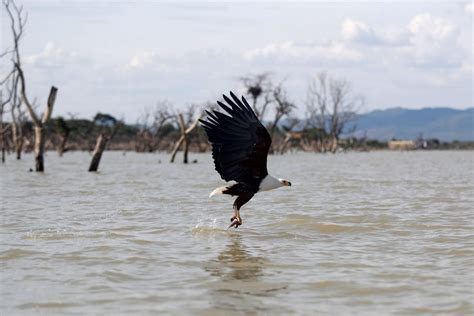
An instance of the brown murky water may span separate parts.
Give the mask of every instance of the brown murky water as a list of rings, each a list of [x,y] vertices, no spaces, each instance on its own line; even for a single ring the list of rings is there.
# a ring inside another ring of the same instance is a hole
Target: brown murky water
[[[269,157],[271,174],[291,180],[294,186],[257,195],[242,211],[244,225],[237,230],[226,231],[230,216],[232,200],[228,197],[208,198],[208,193],[221,183],[212,166],[208,155],[191,155],[200,162],[188,165],[168,164],[168,155],[107,153],[103,157],[100,174],[86,173],[90,157],[87,153],[68,153],[61,159],[54,153],[47,153],[45,174],[27,173],[33,162],[31,155],[18,162],[11,160],[0,168],[1,183],[0,310],[3,315],[162,314],[198,314],[202,315],[263,314],[271,315],[358,314],[370,315],[391,314],[472,314],[474,293],[474,152],[401,152],[353,153],[332,155],[298,154]]]

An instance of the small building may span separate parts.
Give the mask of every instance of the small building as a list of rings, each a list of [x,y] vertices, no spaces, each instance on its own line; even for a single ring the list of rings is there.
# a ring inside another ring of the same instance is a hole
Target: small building
[[[393,140],[388,142],[388,148],[391,150],[412,150],[416,148],[417,147],[415,141],[409,140]]]

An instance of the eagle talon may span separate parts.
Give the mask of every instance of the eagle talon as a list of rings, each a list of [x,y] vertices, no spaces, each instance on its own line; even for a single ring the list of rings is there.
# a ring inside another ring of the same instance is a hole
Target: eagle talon
[[[231,223],[228,228],[228,229],[232,227],[236,228],[237,229],[241,224],[242,226],[242,219],[235,216],[234,215],[231,219]]]

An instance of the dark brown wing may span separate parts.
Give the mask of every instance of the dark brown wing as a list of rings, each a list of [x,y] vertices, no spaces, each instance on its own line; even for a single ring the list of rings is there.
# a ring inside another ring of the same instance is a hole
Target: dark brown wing
[[[268,174],[267,169],[267,157],[271,142],[271,137],[266,129],[259,120],[243,96],[241,101],[230,91],[231,99],[224,95],[223,97],[227,105],[218,101],[219,106],[230,115],[227,115],[217,111],[207,112],[208,116],[207,121],[202,120],[200,121],[208,136],[209,141],[212,145],[212,154],[216,169],[225,181],[236,181],[251,184],[258,183]]]

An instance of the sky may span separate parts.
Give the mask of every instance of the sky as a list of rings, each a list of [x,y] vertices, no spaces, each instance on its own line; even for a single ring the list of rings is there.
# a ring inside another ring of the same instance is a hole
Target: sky
[[[413,108],[436,107],[473,108],[473,1],[333,1],[281,2],[267,1],[249,2],[157,1],[17,0],[28,13],[27,30],[20,47],[27,80],[28,96],[43,107],[51,85],[57,86],[59,90],[53,115],[92,118],[99,110],[134,123],[145,108],[149,108],[164,100],[172,103],[178,109],[190,104],[216,100],[229,90],[244,93],[239,77],[270,71],[275,82],[283,81],[289,97],[298,107],[297,114],[303,117],[308,84],[322,70],[333,77],[348,80],[354,93],[365,97],[364,111],[397,107]],[[2,51],[11,46],[9,22],[2,8],[0,41]],[[3,58],[0,71],[5,74],[11,65]]]

